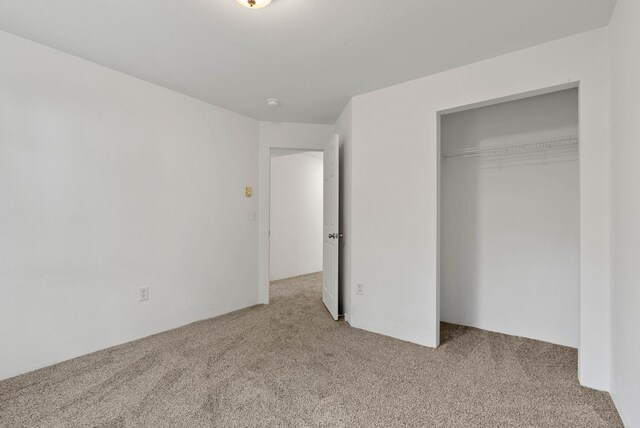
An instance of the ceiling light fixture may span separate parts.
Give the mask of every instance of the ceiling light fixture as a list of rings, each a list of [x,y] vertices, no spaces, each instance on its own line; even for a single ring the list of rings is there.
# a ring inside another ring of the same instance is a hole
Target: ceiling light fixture
[[[278,99],[274,98],[270,98],[266,100],[267,105],[270,107],[277,107],[280,105],[280,101]]]
[[[237,0],[237,2],[246,7],[250,9],[259,9],[265,7],[271,3],[271,0]]]

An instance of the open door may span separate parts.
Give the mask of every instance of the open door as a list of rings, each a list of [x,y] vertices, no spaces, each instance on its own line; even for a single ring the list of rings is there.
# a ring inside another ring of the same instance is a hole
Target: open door
[[[338,274],[339,252],[339,240],[340,236],[339,229],[339,136],[336,134],[323,151],[324,159],[323,184],[323,281],[322,298],[323,302],[334,319],[338,320]]]

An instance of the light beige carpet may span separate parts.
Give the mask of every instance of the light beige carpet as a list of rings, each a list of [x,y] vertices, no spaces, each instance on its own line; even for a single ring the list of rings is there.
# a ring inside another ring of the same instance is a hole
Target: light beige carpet
[[[437,351],[348,327],[344,322],[333,322],[320,301],[320,275],[316,274],[272,283],[270,305],[254,307],[88,355],[0,383],[0,427],[233,427],[237,426],[414,427],[618,427],[622,425],[608,394],[580,387],[577,380],[577,355],[574,349],[474,329],[442,324],[443,345]]]

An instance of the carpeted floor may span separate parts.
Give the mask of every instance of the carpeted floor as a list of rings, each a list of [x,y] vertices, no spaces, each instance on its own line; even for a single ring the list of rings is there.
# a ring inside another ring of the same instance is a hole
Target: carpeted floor
[[[250,308],[99,352],[21,376],[0,383],[0,427],[212,427],[259,426],[468,427],[613,427],[622,425],[608,394],[580,387],[577,381],[577,356],[575,350],[536,341],[443,324],[442,331],[443,344],[437,351],[348,327],[344,322],[333,322],[321,302],[319,273],[272,283],[270,305]]]

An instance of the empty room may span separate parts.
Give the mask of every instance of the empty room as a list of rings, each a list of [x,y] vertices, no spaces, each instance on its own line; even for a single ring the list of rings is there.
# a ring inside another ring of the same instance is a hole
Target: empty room
[[[0,427],[640,427],[640,77],[640,2],[632,0],[146,0],[97,2],[76,0],[1,0],[0,5]]]

